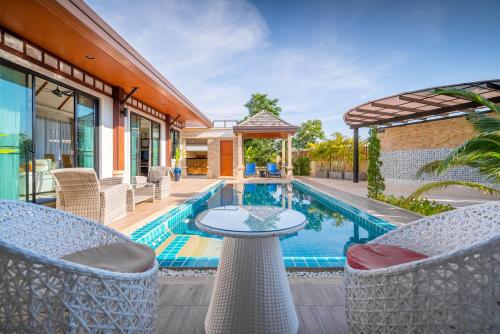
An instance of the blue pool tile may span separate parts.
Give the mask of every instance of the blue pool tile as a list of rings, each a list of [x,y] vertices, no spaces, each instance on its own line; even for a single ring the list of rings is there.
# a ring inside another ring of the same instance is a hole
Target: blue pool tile
[[[222,196],[220,190],[225,184],[221,182],[211,188],[205,193],[198,195],[134,232],[131,236],[133,240],[147,244],[154,248],[158,247],[172,234],[176,236],[163,252],[157,256],[161,266],[180,267],[216,267],[218,263],[218,257],[176,257],[177,253],[183,248],[192,235],[221,239],[221,237],[207,235],[192,226],[192,216],[206,208],[210,201],[222,201]],[[284,265],[289,268],[340,268],[344,266],[345,257],[341,256],[328,257],[319,255],[327,255],[332,253],[329,249],[339,249],[345,252],[351,241],[347,244],[341,243],[331,239],[323,240],[312,233],[308,232],[307,228],[315,230],[317,228],[322,229],[329,219],[327,214],[325,222],[325,217],[321,218],[319,227],[309,226],[303,231],[298,232],[295,236],[291,236],[280,238],[284,255]],[[351,224],[357,224],[364,234],[357,236],[365,242],[394,229],[394,226],[381,219],[340,201],[326,194],[321,193],[310,187],[296,180],[292,182],[293,188],[304,194],[306,200],[319,203],[327,208],[341,214]],[[266,204],[258,201],[249,204]],[[265,194],[263,198],[269,199],[269,193]],[[288,237],[292,238],[294,242],[289,242]],[[273,188],[275,192],[279,188]],[[294,197],[294,209],[296,205]],[[360,241],[356,239],[354,243]]]

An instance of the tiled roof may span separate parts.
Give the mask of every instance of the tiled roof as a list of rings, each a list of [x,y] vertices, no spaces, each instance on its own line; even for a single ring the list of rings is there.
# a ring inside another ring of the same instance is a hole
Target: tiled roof
[[[296,131],[297,127],[266,111],[262,111],[245,120],[234,127],[235,130],[242,129],[240,130],[253,128],[260,129],[265,129],[267,128],[276,130],[277,129],[287,130],[292,131]]]

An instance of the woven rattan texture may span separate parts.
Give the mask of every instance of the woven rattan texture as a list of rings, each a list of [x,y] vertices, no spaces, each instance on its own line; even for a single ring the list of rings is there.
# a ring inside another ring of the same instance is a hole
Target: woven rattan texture
[[[395,245],[428,255],[427,259],[382,269],[361,271],[353,269],[346,263],[345,274],[347,319],[351,332],[360,333],[500,333],[500,202],[491,202],[486,204],[468,207],[421,219],[413,223],[399,228],[371,242]]]
[[[32,204],[0,200],[0,333],[153,333],[157,314],[158,296],[157,261],[146,272],[129,274],[110,272],[76,264],[59,259],[65,255],[88,248],[115,242],[129,241],[128,238],[100,224],[60,211]]]
[[[56,193],[58,198],[56,202],[56,207],[60,210],[66,211],[85,218],[105,224],[112,222],[125,216],[127,209],[127,193],[128,185],[123,184],[123,179],[119,177],[104,179],[99,181],[94,170],[90,168],[67,168],[54,170],[52,172],[58,184]]]
[[[298,323],[285,270],[278,238],[240,239],[225,237],[211,301],[205,322],[206,333],[297,333]]]
[[[170,194],[170,184],[169,167],[158,166],[149,168],[148,177],[148,182],[155,184],[155,199],[159,200],[168,197]],[[160,176],[158,178],[158,175],[162,175]],[[159,182],[157,179],[159,178]]]

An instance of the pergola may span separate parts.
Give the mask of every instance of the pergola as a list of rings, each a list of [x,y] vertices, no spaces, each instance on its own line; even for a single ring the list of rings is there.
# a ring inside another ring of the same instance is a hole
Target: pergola
[[[282,175],[286,175],[289,180],[293,177],[292,152],[292,137],[297,131],[299,128],[266,111],[262,111],[233,127],[233,132],[237,135],[238,141],[238,156],[237,179],[243,179],[244,166],[243,161],[243,141],[245,138],[258,139],[282,139]],[[286,151],[289,153],[285,161]],[[286,160],[286,168],[284,163]]]
[[[500,102],[500,79],[481,81],[448,85],[407,92],[367,102],[351,109],[344,114],[344,122],[354,130],[354,149],[353,170],[354,174],[353,181],[358,183],[359,167],[359,160],[358,151],[359,139],[358,128],[374,126],[381,128],[403,126],[465,116],[469,112],[483,112],[481,105],[462,98],[436,94],[435,90],[439,88],[465,89],[479,94],[495,103]]]

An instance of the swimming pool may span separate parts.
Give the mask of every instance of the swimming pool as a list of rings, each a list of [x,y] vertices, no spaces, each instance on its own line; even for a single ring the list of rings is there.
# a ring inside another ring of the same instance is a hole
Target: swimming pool
[[[196,227],[194,220],[197,214],[209,208],[231,205],[268,205],[282,207],[290,207],[303,213],[308,221],[305,229],[291,235],[280,238],[286,268],[338,268],[344,266],[345,254],[349,246],[356,243],[365,243],[393,229],[393,225],[320,192],[301,182],[295,181],[287,184],[226,184],[222,182],[146,225],[132,234],[132,239],[150,245],[156,252],[161,267],[216,268],[222,244],[222,237],[207,234]]]

